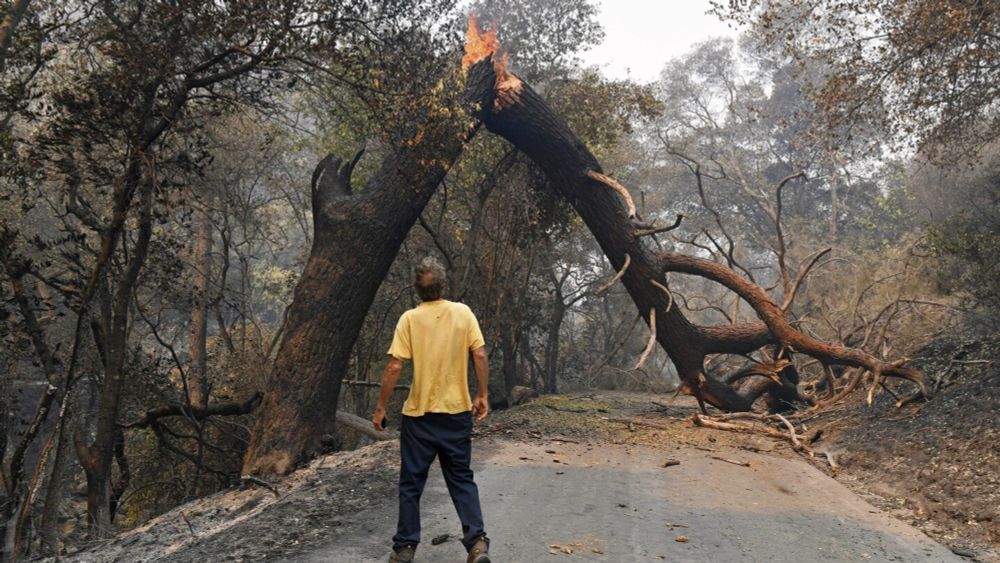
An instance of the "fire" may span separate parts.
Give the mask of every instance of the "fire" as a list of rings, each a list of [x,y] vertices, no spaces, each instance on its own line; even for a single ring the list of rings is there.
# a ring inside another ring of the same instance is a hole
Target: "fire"
[[[487,32],[480,29],[476,16],[470,16],[468,20],[468,27],[466,33],[465,53],[462,60],[463,69],[467,69],[472,65],[479,61],[491,56],[500,50],[500,45],[497,35],[495,22]]]
[[[520,79],[507,69],[508,54],[500,51],[501,46],[497,36],[496,24],[491,24],[488,30],[484,31],[480,29],[476,16],[470,16],[466,36],[465,52],[462,61],[463,68],[467,70],[472,65],[489,57],[492,61],[496,78],[496,97],[493,105],[497,111],[516,103],[523,84]]]

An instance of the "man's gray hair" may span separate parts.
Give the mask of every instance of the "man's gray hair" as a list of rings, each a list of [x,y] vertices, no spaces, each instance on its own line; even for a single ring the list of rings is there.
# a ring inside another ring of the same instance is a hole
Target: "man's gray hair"
[[[422,301],[430,301],[442,298],[447,282],[447,277],[445,268],[437,259],[431,256],[427,256],[420,261],[414,268],[414,287],[418,295]],[[430,279],[425,281],[425,274],[430,274]]]

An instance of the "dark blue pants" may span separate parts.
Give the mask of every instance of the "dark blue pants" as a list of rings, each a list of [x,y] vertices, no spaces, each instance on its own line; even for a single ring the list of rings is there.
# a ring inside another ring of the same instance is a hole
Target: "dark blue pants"
[[[463,534],[462,542],[468,551],[479,537],[485,535],[478,491],[470,465],[472,417],[470,412],[455,414],[430,413],[417,417],[403,416],[400,441],[401,459],[399,486],[399,515],[397,532],[393,539],[395,549],[408,545],[416,546],[420,541],[420,523],[419,504],[431,464],[437,455],[451,497],[462,524]]]

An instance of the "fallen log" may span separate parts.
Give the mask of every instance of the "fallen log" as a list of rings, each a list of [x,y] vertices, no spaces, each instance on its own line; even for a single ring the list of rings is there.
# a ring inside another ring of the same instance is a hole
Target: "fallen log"
[[[345,385],[368,387],[375,388],[381,388],[382,383],[370,381],[350,380],[345,380],[341,383]],[[394,386],[394,391],[407,391],[410,389],[410,385],[399,384]]]
[[[378,441],[385,441],[395,439],[399,437],[397,432],[389,430],[379,431],[375,430],[374,426],[371,420],[367,420],[361,417],[341,411],[337,411],[336,416],[336,420],[337,424],[347,427],[364,435]]]

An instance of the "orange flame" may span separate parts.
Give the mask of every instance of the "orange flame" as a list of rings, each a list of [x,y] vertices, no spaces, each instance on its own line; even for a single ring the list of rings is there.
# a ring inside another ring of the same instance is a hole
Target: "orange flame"
[[[497,35],[495,23],[491,25],[488,31],[484,31],[479,28],[478,21],[476,16],[470,16],[468,20],[468,27],[466,33],[466,37],[465,52],[462,61],[463,69],[467,69],[472,65],[496,53],[500,50],[500,44]]]
[[[517,97],[522,88],[522,81],[507,69],[508,56],[506,52],[500,52],[500,43],[497,37],[496,23],[491,24],[489,29],[484,31],[479,28],[476,16],[469,16],[466,34],[465,52],[462,61],[463,69],[467,69],[474,64],[487,58],[491,58],[496,76],[496,96],[494,106],[496,110],[508,107],[517,101]]]

